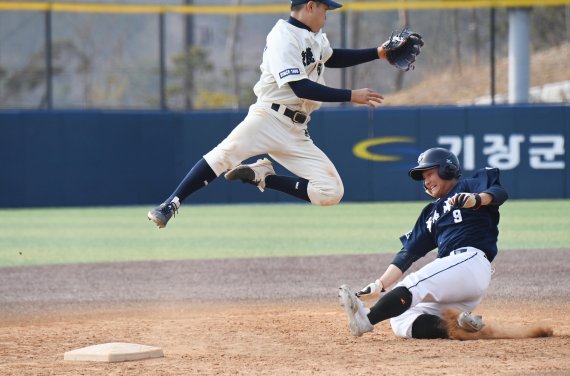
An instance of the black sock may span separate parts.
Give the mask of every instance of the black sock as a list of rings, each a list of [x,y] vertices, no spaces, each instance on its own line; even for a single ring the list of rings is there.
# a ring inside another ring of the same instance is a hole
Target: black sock
[[[168,199],[167,202],[173,201],[174,197],[178,197],[181,202],[193,193],[201,188],[202,188],[212,181],[217,177],[215,173],[204,159],[202,158],[191,169]]]
[[[412,300],[412,294],[406,287],[402,286],[394,289],[384,295],[371,309],[368,317],[372,325],[375,325],[380,322],[390,318],[398,316],[410,308]]]
[[[304,200],[310,202],[307,191],[308,180],[302,178],[296,177],[281,176],[275,175],[270,175],[265,178],[266,188],[268,188],[283,192],[293,196]]]
[[[449,336],[445,322],[439,317],[434,315],[428,314],[422,314],[416,318],[412,326],[412,338],[421,339],[445,339],[449,338]]]

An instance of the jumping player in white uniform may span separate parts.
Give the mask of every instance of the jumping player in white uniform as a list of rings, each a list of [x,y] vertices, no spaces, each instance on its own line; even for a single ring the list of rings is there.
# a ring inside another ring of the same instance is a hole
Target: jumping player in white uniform
[[[225,172],[226,180],[240,180],[256,185],[262,191],[267,188],[280,191],[317,205],[334,205],[340,201],[344,192],[343,183],[333,163],[310,139],[307,127],[311,113],[320,107],[322,102],[349,102],[374,106],[382,101],[383,97],[372,89],[364,88],[355,90],[337,89],[325,86],[324,74],[325,68],[343,68],[379,59],[387,59],[382,46],[368,49],[332,49],[326,35],[321,30],[325,23],[327,10],[341,8],[340,4],[330,0],[309,1],[303,0],[291,0],[291,17],[287,20],[279,20],[268,35],[261,66],[261,78],[254,88],[257,100],[250,108],[247,116],[222,142],[198,161],[167,200],[158,207],[148,212],[148,217],[162,229],[178,209],[184,199]],[[250,165],[238,165],[244,160],[260,154],[266,154],[297,176],[276,176],[270,159],[264,158]]]
[[[395,336],[406,338],[448,338],[448,332],[442,316],[446,307],[461,311],[457,324],[465,330],[475,332],[484,326],[480,316],[470,314],[480,303],[488,288],[492,272],[491,264],[497,253],[499,206],[508,199],[507,191],[500,186],[499,169],[479,169],[472,178],[460,180],[461,170],[457,157],[447,149],[433,148],[421,153],[417,166],[408,171],[413,180],[423,180],[426,192],[436,199],[423,209],[412,230],[401,238],[403,247],[381,277],[355,294],[344,284],[339,291],[340,302],[348,316],[349,330],[355,337],[371,331],[377,323],[389,319]],[[408,275],[391,290],[382,296],[371,309],[366,308],[359,298],[384,291],[396,283],[413,263],[435,248],[438,250],[437,259],[415,272]]]

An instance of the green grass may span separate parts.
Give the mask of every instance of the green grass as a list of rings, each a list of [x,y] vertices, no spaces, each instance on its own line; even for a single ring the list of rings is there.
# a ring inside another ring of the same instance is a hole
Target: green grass
[[[300,204],[280,205],[223,205],[183,206],[178,216],[164,229],[159,230],[146,219],[147,207],[35,209],[0,210],[0,267],[62,263],[147,260],[199,259],[213,258],[320,255],[386,252],[396,252],[400,247],[398,237],[411,228],[419,212],[426,202],[398,202],[392,203],[344,204],[332,207],[318,207]],[[501,249],[567,248],[570,241],[570,200],[518,201],[512,200],[503,205],[499,245]]]

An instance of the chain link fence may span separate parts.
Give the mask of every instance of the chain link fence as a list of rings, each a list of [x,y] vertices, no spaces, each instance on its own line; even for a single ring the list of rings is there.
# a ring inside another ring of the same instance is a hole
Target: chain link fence
[[[227,14],[160,12],[121,13],[119,5],[115,13],[13,10],[0,9],[0,109],[162,109],[177,110],[245,108],[255,101],[252,89],[259,76],[259,69],[266,35],[278,19],[288,17],[287,1],[267,1],[228,0],[215,3],[228,6]],[[334,47],[355,48],[377,47],[393,32],[405,25],[422,34],[426,43],[413,71],[401,74],[382,60],[346,69],[327,69],[327,84],[334,87],[356,88],[371,87],[386,96],[385,105],[428,105],[489,103],[491,93],[499,104],[507,94],[508,68],[508,8],[497,8],[494,12],[491,8],[351,11],[349,6],[346,11],[329,11],[325,30]],[[557,6],[535,7],[530,12],[531,57],[530,102],[570,102],[570,69],[566,66],[570,58],[570,4]],[[232,12],[231,6],[284,3],[283,11],[264,14]],[[209,1],[188,0],[184,3],[135,0],[117,4],[212,5]],[[93,4],[116,4],[111,1],[98,1]],[[345,1],[347,5],[367,2]]]

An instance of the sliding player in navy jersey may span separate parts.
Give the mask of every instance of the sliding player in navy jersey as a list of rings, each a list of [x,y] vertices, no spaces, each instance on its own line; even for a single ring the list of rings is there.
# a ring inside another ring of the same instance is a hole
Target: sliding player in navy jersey
[[[339,291],[340,302],[348,316],[349,330],[356,337],[372,330],[377,323],[389,319],[394,333],[401,338],[449,338],[448,330],[443,318],[443,312],[448,308],[462,312],[458,318],[458,325],[467,331],[476,332],[484,326],[481,317],[470,314],[480,303],[489,285],[492,272],[491,263],[497,254],[497,245],[499,217],[499,206],[507,200],[508,196],[499,179],[499,170],[495,168],[478,170],[472,178],[460,179],[461,169],[457,157],[446,149],[432,148],[419,155],[418,165],[410,170],[409,174],[414,180],[423,181],[425,192],[436,199],[423,209],[412,230],[401,238],[403,246],[381,277],[355,294],[344,284]],[[396,283],[414,262],[436,248],[438,253],[435,260]],[[384,291],[394,285],[392,289],[381,297],[370,309],[366,308],[360,299]]]

